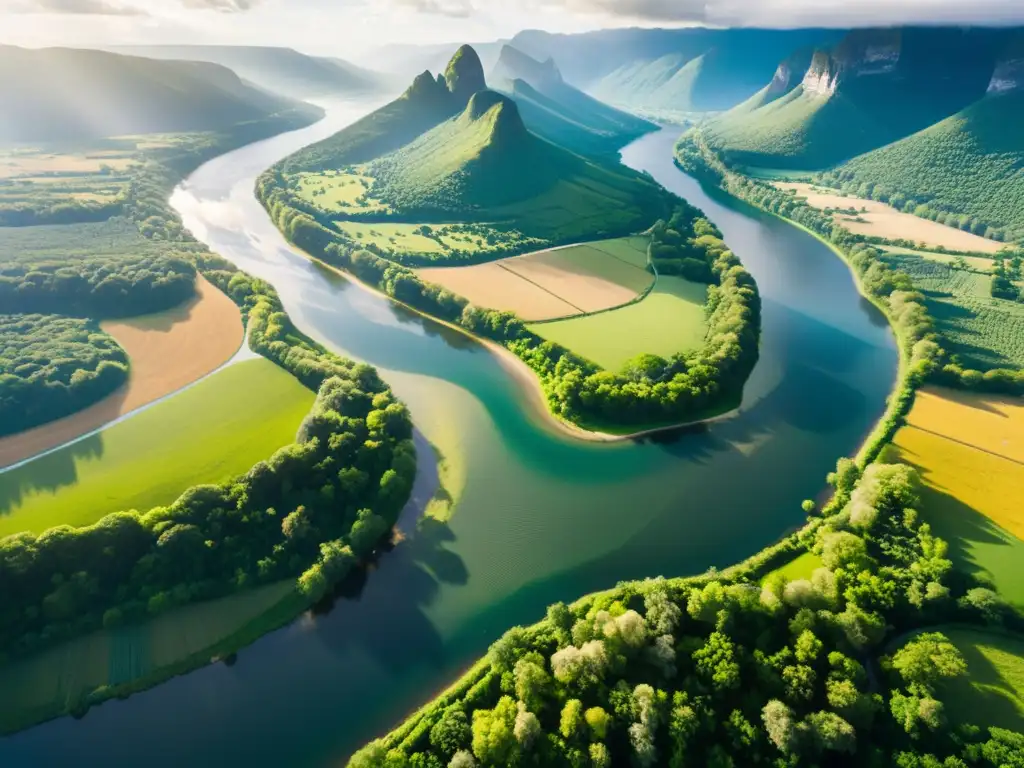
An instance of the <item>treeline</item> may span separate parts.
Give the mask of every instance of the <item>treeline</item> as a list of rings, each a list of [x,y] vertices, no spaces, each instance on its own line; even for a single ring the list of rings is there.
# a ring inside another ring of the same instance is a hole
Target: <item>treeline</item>
[[[858,276],[863,289],[884,308],[911,362],[911,379],[896,396],[909,402],[913,388],[928,380],[947,385],[978,391],[1006,394],[1024,394],[1024,370],[994,369],[983,372],[965,368],[950,359],[927,311],[924,296],[916,290],[912,280],[906,273],[892,269],[881,257],[881,252],[833,221],[832,217],[770,184],[732,173],[707,146],[697,130],[683,136],[676,148],[676,161],[683,170],[720,186],[730,193],[767,211],[794,221],[824,238],[844,254]]]
[[[17,202],[0,204],[0,227],[15,227],[100,222],[121,214],[125,200],[122,196],[108,201],[101,201],[69,198],[60,202],[54,202],[50,199],[35,201],[31,199]]]
[[[1024,762],[1024,736],[996,728],[948,725],[943,704],[950,681],[965,674],[966,664],[958,650],[938,632],[925,632],[894,648],[890,641],[908,632],[953,620],[985,625],[1020,622],[995,594],[953,573],[946,546],[919,518],[916,474],[905,465],[871,465],[862,476],[851,461],[843,460],[832,478],[837,495],[830,517],[814,522],[797,538],[823,561],[809,578],[790,580],[779,574],[766,576],[764,557],[719,576],[628,583],[570,605],[554,604],[540,624],[510,629],[459,683],[381,740],[373,742],[351,758],[350,768],[466,768],[472,766],[779,766],[1007,766]]]
[[[196,270],[183,254],[95,254],[84,250],[51,257],[19,259],[18,254],[13,254],[0,265],[0,306],[12,313],[55,313],[99,319],[128,317],[160,312],[180,304],[195,295]]]
[[[677,355],[668,360],[654,355],[640,355],[618,372],[606,371],[561,346],[536,336],[514,313],[480,308],[440,286],[424,282],[415,272],[364,250],[355,250],[309,216],[291,207],[286,195],[281,194],[272,173],[261,178],[257,194],[282,232],[294,244],[326,262],[347,271],[399,301],[506,346],[539,375],[552,411],[571,422],[592,425],[610,424],[626,426],[676,422],[697,418],[716,408],[739,400],[746,380],[757,361],[760,326],[760,300],[754,280],[722,242],[718,231],[695,210],[683,203],[667,221],[658,222],[651,231],[656,262],[679,273],[689,270],[712,284],[708,293],[708,331],[704,346],[695,352]]]
[[[129,363],[124,350],[92,320],[37,314],[0,315],[0,436],[10,435],[71,414],[113,393],[127,380]],[[5,305],[0,295],[0,305]]]
[[[395,522],[410,493],[416,468],[409,415],[371,367],[339,358],[302,337],[291,324],[273,289],[209,255],[201,260],[211,279],[248,310],[249,344],[319,392],[312,410],[299,429],[296,441],[245,474],[222,484],[193,487],[167,507],[111,514],[91,527],[76,529],[64,525],[41,533],[22,533],[0,540],[0,591],[6,596],[0,605],[0,647],[4,656],[17,655],[100,628],[138,621],[178,606],[293,577],[309,602],[319,599],[360,560],[370,555]]]

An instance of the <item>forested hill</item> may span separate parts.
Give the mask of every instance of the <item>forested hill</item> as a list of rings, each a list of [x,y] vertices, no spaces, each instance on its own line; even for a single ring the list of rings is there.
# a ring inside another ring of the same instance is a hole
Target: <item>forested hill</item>
[[[261,87],[298,98],[360,94],[386,90],[395,84],[388,76],[358,66],[343,59],[310,56],[290,48],[249,46],[194,46],[154,45],[117,47],[116,52],[164,60],[204,61],[225,66],[237,73],[240,77]]]
[[[553,57],[541,62],[506,44],[488,79],[490,86],[509,95],[515,100],[526,126],[535,133],[555,143],[584,154],[612,154],[635,138],[656,129],[652,123],[605,104],[565,82]]]
[[[0,46],[0,141],[18,142],[92,138],[141,133],[221,130],[240,123],[256,120],[284,111],[305,108],[314,116],[319,110],[244,84],[234,72],[217,65],[196,62],[160,61],[99,51],[58,48],[30,50],[12,46]]]
[[[539,31],[524,31],[515,36],[510,44],[536,59],[555,58],[566,81],[585,90],[598,99],[633,110],[660,111],[715,111],[727,109],[750,97],[770,79],[778,63],[798,50],[831,45],[843,36],[841,31],[815,29],[781,30],[688,28],[684,29],[619,29],[567,35],[557,35]]]
[[[814,51],[803,77],[796,79],[803,61],[800,55],[787,58],[767,86],[750,100],[710,123],[705,132],[708,142],[733,163],[773,168],[820,169],[907,137],[960,112],[986,95],[1001,58],[1016,33],[1008,29],[903,28],[858,30],[848,34],[838,45]]]
[[[1024,32],[1020,32],[995,65],[985,96],[958,113],[903,140],[853,159],[828,177],[828,182],[877,198],[901,195],[905,199],[918,201],[956,226],[961,226],[961,219],[974,221],[973,231],[1003,230],[1003,240],[1024,239]]]

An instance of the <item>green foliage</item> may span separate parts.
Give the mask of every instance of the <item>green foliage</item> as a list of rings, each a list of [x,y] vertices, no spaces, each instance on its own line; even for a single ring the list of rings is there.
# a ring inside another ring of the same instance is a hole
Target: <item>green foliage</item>
[[[1015,91],[1000,95],[990,95],[956,114],[912,136],[854,159],[821,178],[822,182],[904,208],[910,208],[915,214],[982,235],[1008,241],[1024,238],[1024,137],[1014,127],[1024,122],[1024,92]]]
[[[948,560],[935,559],[932,533],[906,507],[919,501],[908,494],[906,468],[879,466],[853,485],[850,496],[871,498],[879,513],[863,537],[869,558],[823,570],[802,590],[790,590],[801,581],[758,589],[741,569],[732,583],[708,577],[627,583],[567,607],[574,620],[571,637],[563,630],[568,621],[560,606],[536,626],[511,630],[490,653],[490,675],[500,675],[511,667],[538,667],[556,680],[546,693],[551,704],[533,709],[519,697],[519,686],[462,704],[474,722],[472,752],[481,766],[585,764],[591,754],[602,765],[883,765],[896,752],[922,759],[928,754],[987,766],[973,755],[1010,754],[1019,749],[1016,734],[965,732],[952,740],[942,729],[942,707],[929,688],[962,673],[963,663],[954,647],[939,633],[924,634],[896,653],[892,666],[908,682],[880,695],[855,654],[876,654],[889,636],[957,614],[954,602],[921,606],[887,590],[886,583],[906,585],[924,575],[957,590]],[[423,740],[414,744],[394,734],[377,743],[380,750],[395,749],[414,765],[448,758]],[[845,509],[822,522],[810,536],[816,549],[837,533],[850,533],[852,500]],[[414,722],[435,729],[459,701],[445,698],[443,708],[426,707],[396,733],[406,733]],[[676,674],[666,678],[654,660],[665,636]],[[882,628],[865,643],[849,634],[856,622]],[[547,738],[516,739],[517,724],[520,732],[538,727]],[[800,591],[800,602],[776,597]],[[470,675],[481,680],[482,667]]]
[[[128,379],[128,359],[122,348],[93,321],[47,315],[0,315],[0,436],[18,432],[72,413],[112,393]]]

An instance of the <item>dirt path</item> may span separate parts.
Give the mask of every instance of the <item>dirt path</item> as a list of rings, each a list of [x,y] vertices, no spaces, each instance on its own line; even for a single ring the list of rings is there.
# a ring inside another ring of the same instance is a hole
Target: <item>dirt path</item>
[[[243,343],[243,328],[239,309],[231,300],[203,278],[198,277],[196,297],[183,305],[162,313],[124,320],[104,322],[100,325],[125,349],[131,364],[129,380],[126,385],[105,399],[75,414],[39,427],[0,439],[0,468],[14,464],[88,433],[138,408],[176,391],[215,370],[235,355]]]

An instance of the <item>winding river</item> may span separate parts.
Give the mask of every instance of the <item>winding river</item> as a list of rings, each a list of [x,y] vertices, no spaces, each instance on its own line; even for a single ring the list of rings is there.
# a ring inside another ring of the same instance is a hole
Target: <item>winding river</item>
[[[740,561],[801,523],[800,501],[819,492],[838,455],[851,454],[881,414],[897,372],[895,344],[881,314],[859,297],[846,267],[824,244],[778,220],[706,190],[672,166],[672,129],[642,138],[624,150],[623,160],[705,210],[758,281],[764,302],[762,354],[738,414],[711,426],[642,442],[607,444],[581,442],[554,430],[492,353],[465,337],[406,311],[310,263],[287,247],[252,194],[256,175],[282,157],[341,128],[367,109],[353,103],[335,109],[318,125],[240,149],[204,165],[175,194],[173,202],[195,235],[238,266],[275,284],[298,327],[339,352],[374,364],[409,405],[418,426],[439,449],[450,471],[449,489],[461,498],[449,526],[405,527],[409,538],[381,560],[357,594],[337,601],[329,613],[302,618],[241,651],[234,665],[215,664],[123,701],[108,702],[79,721],[63,718],[0,741],[0,763],[7,765],[337,765],[360,744],[387,729],[448,683],[510,625],[538,620],[549,603],[644,576],[689,574]]]

